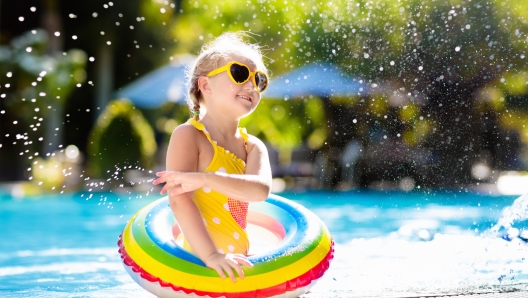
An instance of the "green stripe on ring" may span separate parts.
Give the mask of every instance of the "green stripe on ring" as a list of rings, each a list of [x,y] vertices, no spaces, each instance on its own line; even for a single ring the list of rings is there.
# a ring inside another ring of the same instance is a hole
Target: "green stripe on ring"
[[[143,251],[157,261],[174,270],[184,272],[190,274],[211,277],[217,277],[218,275],[215,270],[178,258],[166,251],[160,248],[156,243],[151,240],[146,231],[144,225],[146,217],[150,210],[150,205],[145,207],[139,212],[131,226],[132,228],[132,235],[137,243]],[[136,261],[140,267],[144,266]]]

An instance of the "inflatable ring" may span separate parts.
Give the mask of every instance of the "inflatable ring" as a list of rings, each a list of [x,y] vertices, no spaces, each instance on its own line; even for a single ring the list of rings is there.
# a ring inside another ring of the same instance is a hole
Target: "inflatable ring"
[[[251,268],[244,267],[245,278],[234,283],[228,278],[222,279],[217,272],[209,268],[195,255],[183,249],[176,241],[171,228],[175,220],[166,197],[154,201],[137,212],[128,223],[119,239],[119,251],[126,270],[136,282],[146,290],[159,297],[186,297],[193,296],[226,297],[297,297],[307,292],[312,285],[321,277],[328,268],[334,252],[334,243],[326,226],[316,215],[300,205],[284,198],[272,194],[266,201],[249,204],[248,223],[248,232],[250,243],[254,246],[253,238],[260,239],[274,239],[276,243],[262,252],[253,254],[251,247],[249,260],[255,265]]]

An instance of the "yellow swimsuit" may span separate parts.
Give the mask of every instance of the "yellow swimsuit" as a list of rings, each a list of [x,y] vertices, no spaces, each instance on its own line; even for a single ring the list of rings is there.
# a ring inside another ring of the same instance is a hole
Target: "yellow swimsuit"
[[[234,253],[247,255],[249,250],[249,240],[246,232],[248,203],[229,198],[223,194],[206,187],[195,190],[193,199],[201,214],[207,230],[220,253]],[[210,135],[203,124],[191,118],[187,123],[191,124],[197,129],[203,132],[212,145],[214,150],[214,154],[213,158],[208,166],[203,172],[222,172],[230,174],[245,174],[245,162],[230,152],[219,146],[211,139]],[[247,141],[248,137],[245,129],[239,128],[247,150]],[[184,238],[183,246],[186,250],[193,251],[188,243]]]

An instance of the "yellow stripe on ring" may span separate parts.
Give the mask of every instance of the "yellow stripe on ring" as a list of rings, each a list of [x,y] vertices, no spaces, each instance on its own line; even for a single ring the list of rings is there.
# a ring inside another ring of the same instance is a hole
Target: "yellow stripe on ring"
[[[175,270],[159,262],[144,252],[132,236],[131,225],[135,222],[131,220],[124,229],[123,236],[123,241],[125,249],[132,260],[147,272],[157,277],[166,282],[189,289],[210,292],[229,292],[233,293],[249,291],[268,288],[282,283],[300,276],[317,265],[323,260],[330,250],[331,242],[329,232],[323,223],[323,235],[319,244],[315,249],[303,258],[296,262],[273,271],[257,275],[245,277],[244,279],[238,279],[234,284],[229,278],[223,279],[216,277],[207,277],[190,274]]]

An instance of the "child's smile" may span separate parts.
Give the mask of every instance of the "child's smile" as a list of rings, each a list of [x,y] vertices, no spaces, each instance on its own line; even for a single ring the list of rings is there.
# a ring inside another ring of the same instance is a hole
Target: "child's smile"
[[[237,95],[237,97],[248,101],[251,102],[252,102],[252,98],[250,96],[244,95]]]

